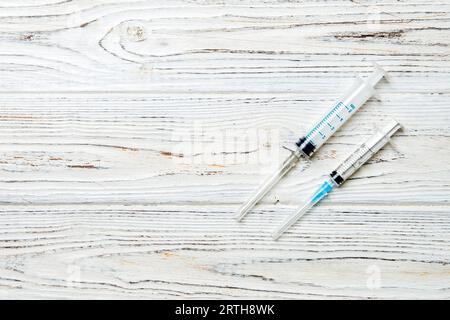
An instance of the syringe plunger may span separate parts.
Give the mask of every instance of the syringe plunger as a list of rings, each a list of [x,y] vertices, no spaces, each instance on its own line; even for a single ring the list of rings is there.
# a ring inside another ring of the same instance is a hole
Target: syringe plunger
[[[373,61],[374,69],[372,73],[367,79],[367,83],[369,83],[373,88],[383,77],[387,77],[387,74],[385,70],[376,63],[374,62]]]

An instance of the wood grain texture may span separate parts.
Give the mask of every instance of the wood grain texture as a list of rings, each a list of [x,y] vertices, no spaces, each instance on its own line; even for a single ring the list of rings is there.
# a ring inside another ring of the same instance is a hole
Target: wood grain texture
[[[230,218],[230,206],[187,207],[135,206],[130,207],[76,206],[53,207],[3,207],[1,217],[3,237],[10,239],[2,242],[1,256],[1,283],[5,297],[90,297],[139,298],[143,297],[186,298],[339,298],[343,297],[414,298],[448,298],[448,284],[444,281],[448,275],[448,234],[449,226],[448,207],[352,206],[321,206],[313,211],[278,242],[273,242],[267,235],[282,216],[291,212],[286,208],[268,207],[253,214],[242,224],[238,225]],[[381,273],[380,289],[367,289],[369,273],[374,268]]]
[[[129,1],[107,0],[85,1],[28,0],[19,3],[1,0],[0,7],[0,298],[439,298],[450,299],[450,125],[449,1],[393,1],[241,1],[225,0]],[[231,216],[259,183],[288,153],[282,146],[290,146],[351,82],[355,74],[368,75],[371,61],[376,61],[388,70],[391,79],[378,85],[378,96],[370,100],[312,159],[299,164],[242,223],[236,223]],[[327,173],[391,116],[404,125],[393,141],[324,202],[293,227],[279,242],[269,240],[273,227],[296,208]]]

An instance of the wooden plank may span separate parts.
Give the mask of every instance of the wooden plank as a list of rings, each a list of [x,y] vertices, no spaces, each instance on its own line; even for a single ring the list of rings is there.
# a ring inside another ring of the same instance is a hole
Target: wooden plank
[[[381,2],[370,5],[338,1],[333,3],[319,1],[292,3],[268,2],[259,6],[249,2],[223,1],[219,3],[206,1],[133,1],[125,3],[118,1],[75,1],[55,3],[45,1],[33,4],[16,6],[0,3],[0,39],[3,44],[0,49],[1,91],[98,90],[196,92],[237,92],[248,91],[271,92],[330,92],[330,81],[337,82],[347,79],[357,72],[367,73],[370,60],[376,60],[391,72],[393,84],[385,89],[394,92],[449,92],[446,83],[450,67],[448,55],[449,38],[449,2],[417,2],[413,3]]]
[[[238,224],[232,219],[229,206],[188,207],[164,206],[71,206],[54,207],[26,206],[2,206],[0,216],[0,297],[5,298],[125,298],[237,298],[356,298],[450,298],[448,254],[450,220],[447,207],[351,206],[321,206],[315,209],[278,242],[271,241],[269,235],[275,223],[293,209],[288,207],[271,207],[248,216],[244,223]]]
[[[0,96],[1,114],[0,141],[2,160],[0,164],[0,202],[5,203],[155,203],[240,204],[266,175],[288,155],[281,145],[291,146],[331,101],[323,101],[321,96],[292,95],[185,95],[167,96],[147,94],[84,94],[33,94],[21,95],[12,94]],[[329,172],[373,132],[376,124],[381,125],[391,116],[396,117],[406,128],[394,138],[395,147],[389,146],[360,171],[331,198],[335,203],[392,203],[404,204],[414,202],[448,204],[450,163],[441,159],[449,159],[449,134],[447,110],[448,95],[432,96],[416,94],[392,96],[386,102],[371,101],[319,152],[312,162],[302,162],[298,169],[287,177],[266,201],[273,201],[274,197],[283,203],[300,203],[319,182],[322,176]]]

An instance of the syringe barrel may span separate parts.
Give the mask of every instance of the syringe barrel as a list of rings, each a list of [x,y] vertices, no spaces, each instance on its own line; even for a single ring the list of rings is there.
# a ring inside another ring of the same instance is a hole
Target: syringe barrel
[[[389,141],[392,135],[402,127],[396,120],[390,120],[388,124],[383,129],[379,130],[365,142],[360,146],[340,165],[330,174],[331,178],[335,181],[337,185],[340,185],[354,173]]]
[[[300,151],[307,156],[310,157],[365,103],[375,92],[374,86],[386,73],[382,68],[375,64],[375,69],[370,77],[365,80],[357,78],[351,87],[346,92],[341,99],[338,100],[328,112],[323,115],[317,123],[313,126],[311,130],[296,143]]]

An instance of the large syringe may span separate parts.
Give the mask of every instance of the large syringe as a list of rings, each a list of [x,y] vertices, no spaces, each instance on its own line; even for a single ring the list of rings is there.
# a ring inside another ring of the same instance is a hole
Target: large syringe
[[[297,210],[292,216],[288,217],[272,235],[274,240],[278,239],[284,232],[311,208],[321,200],[336,187],[341,185],[356,171],[386,144],[394,133],[402,127],[396,120],[391,120],[383,129],[378,131],[357,149],[339,166],[334,170],[307,201],[304,205]]]
[[[328,112],[319,120],[307,134],[297,141],[295,150],[283,163],[280,168],[264,181],[246,203],[240,208],[235,217],[239,221],[259,202],[280,179],[296,165],[301,156],[309,158],[358,110],[375,92],[374,87],[387,73],[381,67],[374,63],[374,72],[366,79],[356,78],[354,83],[342,99],[338,100]]]

